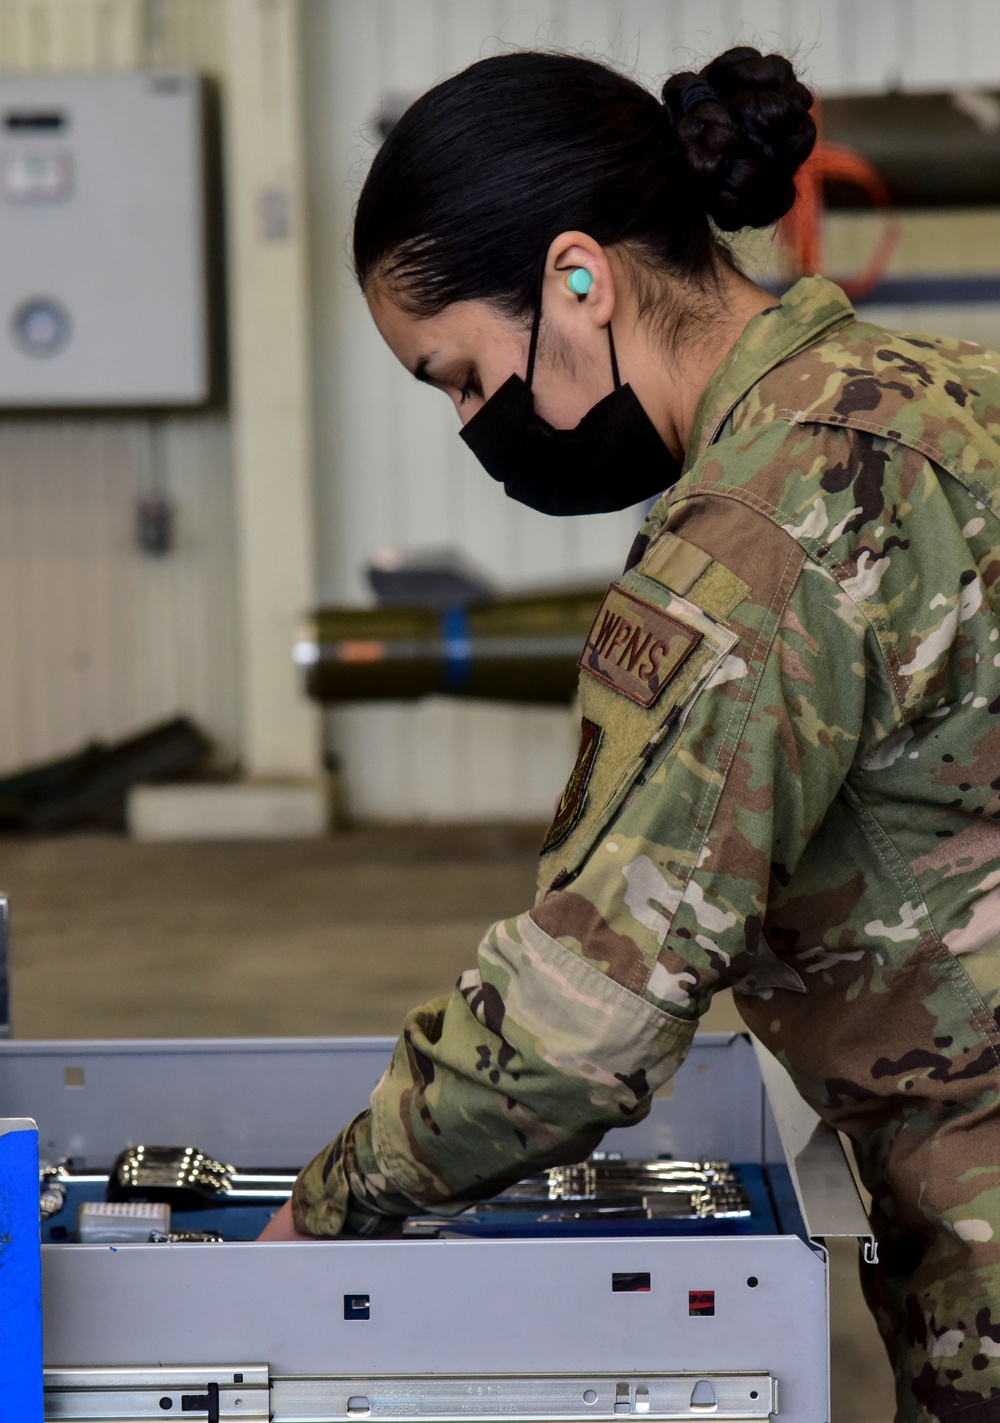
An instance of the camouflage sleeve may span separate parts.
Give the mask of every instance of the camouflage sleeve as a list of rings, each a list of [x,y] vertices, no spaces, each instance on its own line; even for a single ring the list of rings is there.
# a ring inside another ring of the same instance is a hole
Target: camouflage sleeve
[[[704,495],[676,504],[641,564],[613,588],[588,640],[581,686],[584,732],[579,760],[543,854],[540,895],[532,911],[493,926],[453,993],[410,1014],[390,1065],[365,1114],[304,1170],[295,1196],[298,1228],[322,1235],[355,1228],[352,1211],[397,1216],[422,1208],[455,1209],[543,1166],[583,1158],[609,1128],[641,1120],[653,1094],[683,1060],[699,1016],[720,984],[766,997],[775,986],[802,989],[797,971],[765,945],[761,930],[770,885],[788,877],[845,780],[859,739],[866,678],[865,625],[833,577],[803,555],[797,541],[744,501]],[[640,646],[661,650],[642,662]]]

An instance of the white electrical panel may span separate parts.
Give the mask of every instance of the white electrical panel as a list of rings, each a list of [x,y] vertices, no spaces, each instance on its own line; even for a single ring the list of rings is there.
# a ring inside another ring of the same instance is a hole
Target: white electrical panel
[[[198,404],[209,395],[202,84],[192,74],[135,72],[118,74],[0,74],[0,407],[148,406]]]

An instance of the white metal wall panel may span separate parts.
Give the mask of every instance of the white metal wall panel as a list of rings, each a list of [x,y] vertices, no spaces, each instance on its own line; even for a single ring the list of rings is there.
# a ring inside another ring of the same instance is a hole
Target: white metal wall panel
[[[613,570],[632,537],[632,515],[554,522],[511,505],[464,450],[447,403],[409,382],[382,348],[350,279],[345,253],[351,207],[372,150],[364,129],[386,90],[413,91],[499,47],[547,45],[606,55],[652,83],[677,67],[697,66],[731,41],[759,41],[794,50],[817,84],[831,91],[1000,83],[1000,9],[993,0],[879,0],[455,0],[305,0],[319,445],[317,502],[323,596],[361,598],[360,564],[378,544],[455,542],[511,584]],[[70,748],[89,735],[113,735],[181,707],[193,711],[228,751],[236,748],[238,715],[232,479],[228,426],[223,416],[159,421],[116,418],[81,421],[9,420],[0,424],[0,652],[5,670],[0,697],[0,769]],[[415,710],[390,707],[343,712],[334,719],[355,808],[363,814],[437,817],[546,816],[562,781],[576,736],[566,714],[439,702]],[[0,0],[0,67],[58,69],[189,63],[213,73],[222,68],[222,0]],[[153,469],[178,506],[178,552],[163,563],[134,551],[131,517],[136,493],[150,487]],[[955,329],[990,340],[993,316],[909,311],[891,315],[911,327]]]
[[[130,725],[135,628],[127,599],[116,595],[131,588],[127,499],[131,491],[132,443],[127,430],[114,430],[99,422],[67,422],[39,429],[29,422],[0,425],[0,699],[0,740],[6,765],[72,749],[87,732],[118,733]],[[90,500],[79,496],[81,479],[89,486]]]
[[[194,419],[178,416],[156,423],[144,423],[139,432],[142,488],[150,489],[159,475],[176,508],[175,548],[167,558],[133,558],[138,570],[138,627],[142,644],[135,657],[134,674],[137,719],[146,722],[174,711],[184,711],[209,730],[223,759],[235,756],[240,739],[237,654],[236,559],[229,422],[223,414]]]
[[[234,562],[226,480],[217,477],[226,452],[226,431],[221,420],[193,427],[181,419],[153,429],[144,422],[64,419],[46,422],[9,420],[0,425],[0,743],[4,768],[73,750],[86,738],[125,735],[155,718],[183,710],[214,730],[225,748],[236,744],[231,587],[216,571]],[[136,496],[149,485],[154,443],[161,443],[179,513],[176,553],[165,560],[143,560],[136,556],[133,513]]]
[[[0,420],[0,771],[73,749],[90,737],[114,737],[181,710],[193,715],[216,739],[223,757],[234,757],[238,743],[233,495],[228,420],[218,413],[148,419],[129,415],[71,419],[41,415]],[[223,59],[220,0],[0,0],[0,68],[53,70],[186,65],[218,73]],[[163,560],[139,554],[134,529],[136,499],[155,485],[174,500],[177,514],[177,548]]]
[[[509,503],[458,440],[454,412],[444,399],[415,385],[384,350],[349,274],[348,252],[351,210],[373,150],[370,122],[387,92],[414,94],[478,58],[511,47],[548,46],[608,57],[652,85],[677,68],[698,67],[730,43],[755,42],[793,52],[815,84],[830,92],[1000,82],[1000,9],[995,0],[878,0],[571,0],[304,0],[315,324],[319,536],[322,595],[329,600],[366,597],[359,569],[372,550],[383,544],[458,544],[506,583],[525,584],[566,575],[604,575],[621,562],[636,522],[634,514],[553,521]],[[546,817],[563,780],[576,743],[572,717],[561,712],[464,706],[441,700],[416,708],[352,708],[331,716],[332,740],[344,758],[352,805],[362,815],[445,818]],[[934,327],[933,311],[908,314],[910,326]]]

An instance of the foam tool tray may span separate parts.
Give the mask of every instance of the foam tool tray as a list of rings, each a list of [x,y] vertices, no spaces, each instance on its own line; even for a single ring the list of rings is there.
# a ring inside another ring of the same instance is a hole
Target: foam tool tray
[[[775,1233],[777,1226],[767,1175],[760,1165],[750,1162],[638,1160],[600,1154],[576,1166],[556,1168],[524,1181],[454,1217],[428,1216],[411,1218],[403,1231],[406,1239],[463,1236],[490,1238],[760,1234]]]
[[[778,1230],[767,1173],[757,1163],[625,1159],[619,1156],[599,1154],[582,1164],[545,1171],[454,1217],[418,1216],[407,1221],[403,1235],[410,1239],[463,1236],[487,1238],[735,1234],[770,1234]],[[44,1169],[40,1180],[42,1239],[47,1243],[77,1241],[81,1205],[110,1199],[119,1202],[159,1201],[171,1206],[170,1241],[177,1243],[185,1239],[254,1240],[290,1190],[295,1172],[242,1172],[214,1161],[189,1148],[136,1148],[123,1152],[110,1171],[75,1170],[71,1162]]]
[[[79,1226],[81,1209],[85,1204],[110,1201],[119,1209],[137,1207],[142,1203],[159,1203],[169,1208],[169,1229],[149,1233],[147,1240],[170,1243],[254,1240],[283,1201],[288,1199],[295,1177],[295,1171],[242,1171],[215,1160],[191,1147],[137,1147],[123,1150],[110,1168],[83,1168],[68,1159],[40,1170],[40,1216],[43,1243],[75,1242],[84,1238]],[[129,1220],[130,1232],[121,1236],[122,1242],[135,1239],[133,1222]]]

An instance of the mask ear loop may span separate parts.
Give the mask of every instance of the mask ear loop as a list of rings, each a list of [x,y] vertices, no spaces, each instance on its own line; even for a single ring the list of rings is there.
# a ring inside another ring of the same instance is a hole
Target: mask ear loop
[[[540,292],[536,302],[530,341],[526,374],[526,384],[530,391],[533,381],[533,376],[536,359],[539,337],[542,305]]]
[[[530,340],[525,382],[529,390],[532,386],[539,339],[542,310],[542,282],[544,278],[544,261],[539,272],[537,295]],[[609,320],[608,327],[609,348],[614,390],[621,389],[621,383],[611,324]]]
[[[539,340],[541,319],[542,315],[543,293],[547,259],[547,248],[541,252],[534,277],[535,303],[525,380],[527,387],[531,390]]]
[[[608,332],[610,353],[611,367],[615,392],[621,388],[621,384],[611,324],[609,321],[608,328]]]

